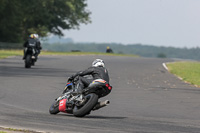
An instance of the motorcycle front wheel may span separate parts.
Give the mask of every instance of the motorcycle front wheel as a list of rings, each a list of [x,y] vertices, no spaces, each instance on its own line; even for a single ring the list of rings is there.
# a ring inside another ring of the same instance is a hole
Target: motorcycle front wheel
[[[29,53],[27,56],[26,54],[25,63],[25,68],[30,68],[31,66],[31,55]]]
[[[52,114],[56,114],[60,112],[59,109],[59,103],[60,102],[56,101],[50,106],[49,111],[49,113]]]
[[[76,106],[75,106],[73,110],[73,115],[77,117],[83,117],[89,113],[90,113],[90,112],[94,107],[97,103],[98,101],[98,96],[96,94],[92,93],[85,96],[86,102],[83,106],[80,107]]]

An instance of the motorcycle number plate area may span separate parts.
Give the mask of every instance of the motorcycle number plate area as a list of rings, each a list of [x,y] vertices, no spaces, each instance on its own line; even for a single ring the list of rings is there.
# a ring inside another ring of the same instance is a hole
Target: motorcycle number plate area
[[[61,101],[60,99],[59,106],[59,111],[61,112],[65,112],[66,114],[66,103],[67,99],[62,99]]]

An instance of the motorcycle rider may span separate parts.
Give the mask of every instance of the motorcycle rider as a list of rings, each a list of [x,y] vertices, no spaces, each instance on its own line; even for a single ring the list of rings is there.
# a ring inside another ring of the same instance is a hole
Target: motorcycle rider
[[[38,34],[31,34],[26,42],[25,42],[23,46],[24,46],[24,54],[23,59],[25,59],[26,55],[27,48],[29,45],[30,44],[35,44],[34,51],[35,49],[35,55],[34,55],[37,62],[37,58],[40,53],[41,48],[42,50],[41,44],[38,38],[39,38]]]
[[[39,35],[38,34],[34,34],[35,38],[37,42],[36,45],[37,43],[36,47],[37,51],[37,55],[39,55],[41,50],[42,49],[41,44],[39,40]]]
[[[71,81],[78,76],[80,77],[78,77],[77,92],[80,93],[81,93],[84,88],[87,87],[88,87],[89,84],[92,83],[93,80],[98,79],[102,79],[106,81],[108,84],[109,82],[109,77],[107,69],[105,68],[105,64],[103,60],[101,59],[95,59],[92,64],[92,67],[90,67],[87,69],[83,71],[78,72],[70,77],[68,80],[69,81]],[[87,75],[91,75],[92,77],[92,79],[88,79],[84,77],[82,77]]]

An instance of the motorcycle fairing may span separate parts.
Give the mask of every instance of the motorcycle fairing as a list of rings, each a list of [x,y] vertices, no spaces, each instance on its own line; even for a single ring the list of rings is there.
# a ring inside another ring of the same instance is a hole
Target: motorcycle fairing
[[[97,79],[92,82],[93,83],[98,83],[98,82],[102,83],[106,83],[106,81],[102,79]]]
[[[66,105],[67,99],[63,99],[59,101],[59,111],[61,112],[63,112],[67,113],[66,110]]]
[[[113,87],[109,85],[105,80],[101,79],[97,79],[95,80],[89,85],[87,89],[88,91],[88,93],[95,93],[100,97],[98,98],[103,97],[107,95],[111,92],[112,88]]]

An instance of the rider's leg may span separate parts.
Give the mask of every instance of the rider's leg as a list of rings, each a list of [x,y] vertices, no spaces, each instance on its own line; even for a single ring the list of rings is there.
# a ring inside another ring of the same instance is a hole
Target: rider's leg
[[[26,56],[26,52],[27,48],[24,48],[24,54],[23,58],[24,60]]]
[[[86,87],[90,84],[91,81],[90,80],[80,76],[79,79],[77,87],[77,91],[80,92]]]
[[[37,49],[35,49],[35,61],[37,61],[39,53]]]

